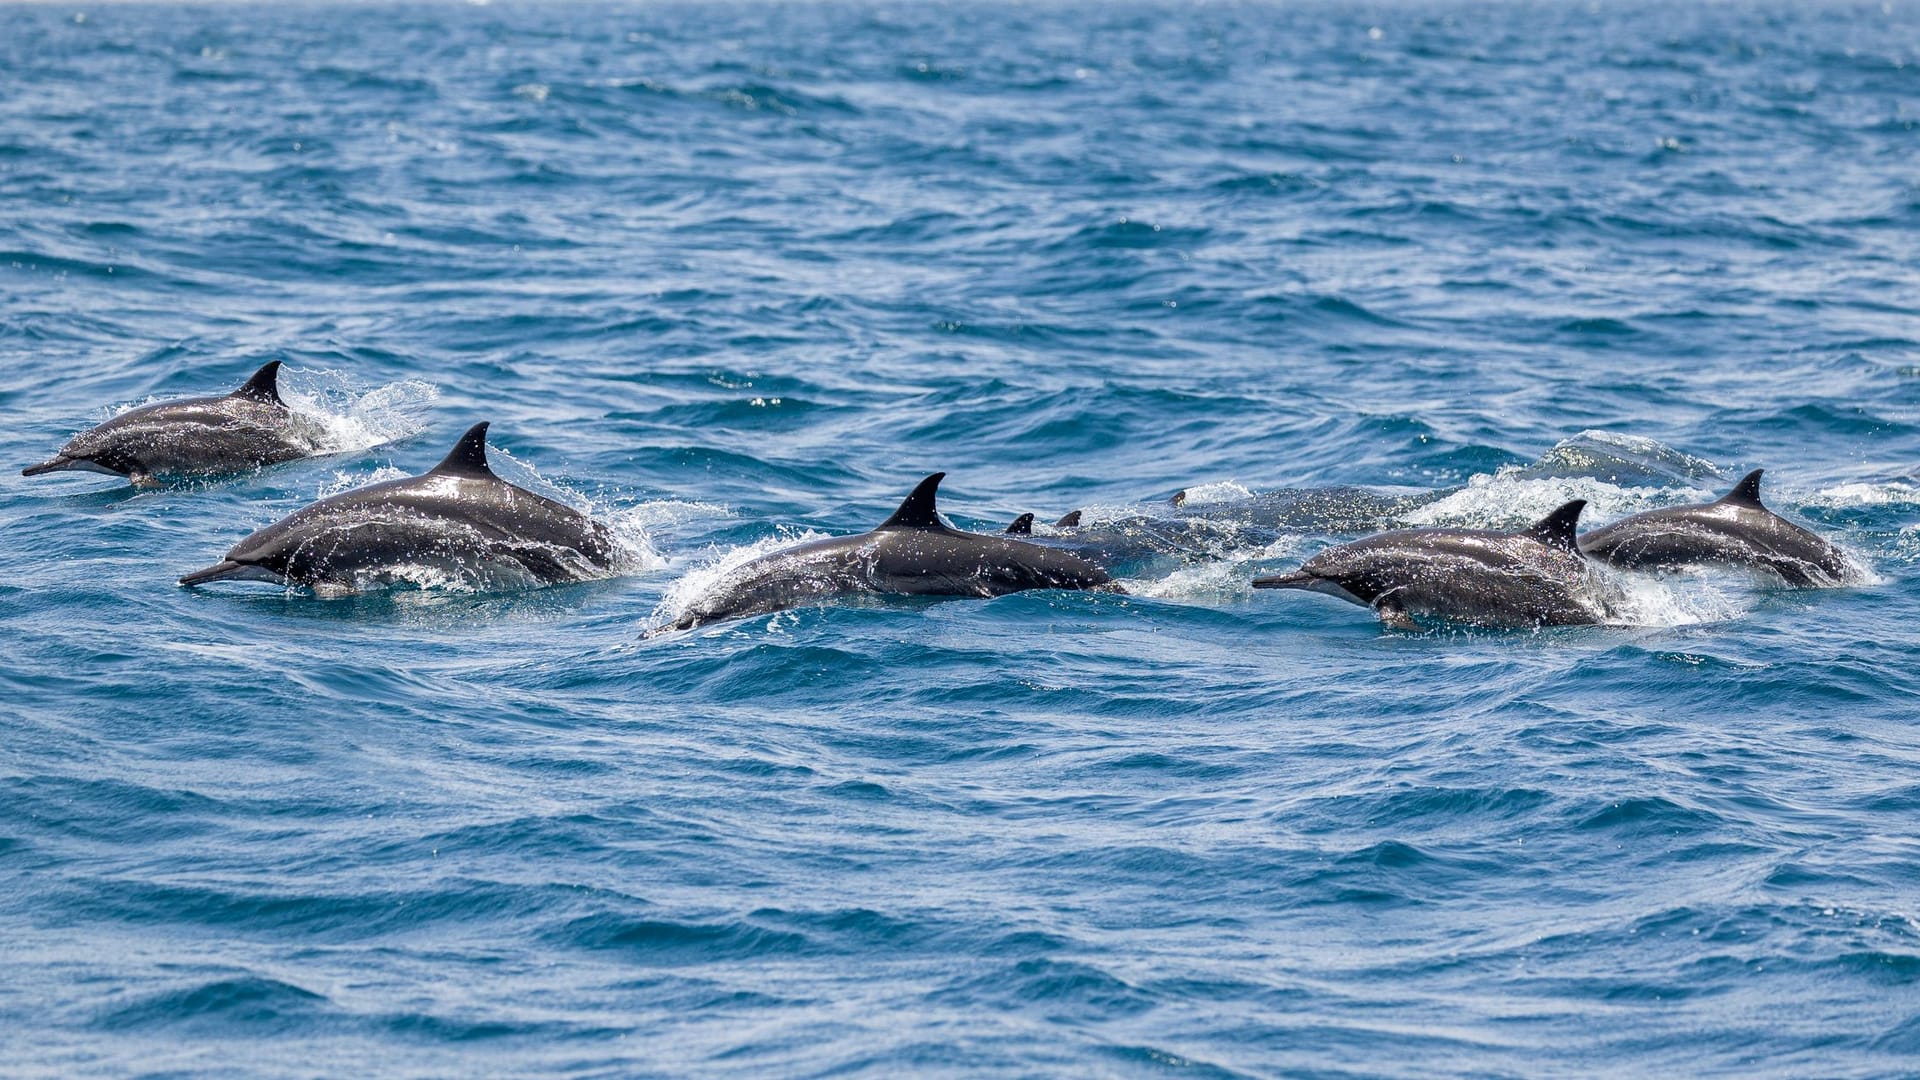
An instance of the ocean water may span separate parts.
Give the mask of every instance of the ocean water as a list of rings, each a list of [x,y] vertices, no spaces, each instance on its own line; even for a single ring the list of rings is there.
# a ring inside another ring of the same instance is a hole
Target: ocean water
[[[0,5],[0,868],[0,1071],[10,1076],[1169,1076],[1912,1075],[1920,1061],[1920,7],[1894,3],[685,4],[93,4]],[[871,527],[931,470],[956,524],[994,530],[1022,511],[1110,521],[1241,508],[1282,487],[1448,491],[1407,523],[1514,526],[1572,496],[1590,499],[1589,522],[1711,496],[1763,466],[1770,505],[1847,545],[1868,573],[1856,587],[1792,593],[1731,573],[1639,582],[1621,625],[1543,632],[1386,632],[1363,608],[1248,586],[1348,533],[1220,527],[1189,557],[1143,561],[1126,594],[820,606],[649,639],[642,636],[745,551]],[[593,509],[635,548],[630,573],[541,591],[479,592],[441,581],[331,601],[261,585],[182,590],[173,579],[318,496],[427,468],[481,418],[503,473]],[[76,431],[131,405],[229,388],[277,357],[291,397],[333,433],[330,455],[234,479],[139,491],[103,475],[17,476]]]

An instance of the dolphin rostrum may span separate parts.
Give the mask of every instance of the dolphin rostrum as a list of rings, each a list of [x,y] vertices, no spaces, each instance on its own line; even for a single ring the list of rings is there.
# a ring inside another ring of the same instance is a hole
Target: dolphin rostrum
[[[318,431],[292,411],[279,397],[276,380],[282,362],[275,360],[261,367],[244,386],[226,395],[165,402],[127,411],[73,437],[53,458],[23,470],[23,475],[34,476],[61,470],[82,470],[124,476],[139,486],[157,483],[160,476],[184,477],[233,474],[312,455],[318,451]]]
[[[487,422],[471,427],[442,462],[424,475],[370,485],[314,503],[238,542],[221,562],[178,579],[187,587],[220,580],[264,580],[312,588],[321,595],[339,595],[423,574],[488,585],[540,584],[605,576],[620,561],[619,545],[607,528],[581,512],[500,479],[487,464],[485,441]]]
[[[1758,494],[1763,470],[1755,468],[1726,495],[1713,503],[1680,506],[1640,513],[1585,534],[1579,539],[1582,551],[1594,558],[1625,569],[1668,570],[1709,564],[1757,568],[1773,572],[1790,585],[1803,588],[1842,584],[1858,576],[1852,562],[1840,548],[1810,531],[1779,517],[1762,505]]]
[[[937,515],[936,490],[945,473],[934,473],[921,481],[890,518],[868,533],[816,540],[766,554],[734,569],[714,588],[691,603],[666,630],[682,630],[717,621],[769,613],[846,594],[992,597],[1029,589],[1090,589],[1123,592],[1104,569],[1074,554],[997,534],[968,533],[950,527]]]
[[[1524,531],[1513,533],[1482,530],[1426,528],[1390,531],[1324,550],[1305,562],[1298,571],[1253,580],[1254,588],[1296,588],[1325,593],[1373,608],[1388,627],[1405,630],[1421,629],[1418,618],[1488,627],[1517,627],[1594,624],[1608,616],[1605,603],[1591,576],[1592,569],[1576,545],[1575,530],[1584,499],[1566,503]]]

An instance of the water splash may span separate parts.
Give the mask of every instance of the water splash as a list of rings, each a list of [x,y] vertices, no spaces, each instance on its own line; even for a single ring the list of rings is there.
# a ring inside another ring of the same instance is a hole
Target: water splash
[[[1283,536],[1261,547],[1218,553],[1218,558],[1177,568],[1161,576],[1123,579],[1122,584],[1130,593],[1151,598],[1205,602],[1221,602],[1245,598],[1251,591],[1250,580],[1259,564],[1280,560],[1294,560],[1301,556],[1310,545],[1305,537]]]
[[[1672,490],[1649,487],[1622,487],[1604,480],[1577,477],[1533,478],[1518,469],[1474,476],[1466,487],[1404,514],[1406,524],[1421,527],[1516,528],[1534,522],[1573,498],[1586,499],[1588,504],[1582,515],[1582,524],[1589,527],[1602,522],[1672,504],[1677,500]]]
[[[367,388],[349,375],[332,369],[315,370],[283,368],[279,390],[283,399],[307,427],[306,433],[318,454],[359,452],[416,436],[426,429],[431,408],[440,395],[437,386],[424,380],[408,379]]]
[[[1594,570],[1596,591],[1605,598],[1608,626],[1677,627],[1732,621],[1749,611],[1759,594],[1755,590],[1732,588],[1736,581],[1727,575],[1687,574],[1663,577],[1616,571]]]
[[[1836,509],[1867,506],[1920,506],[1920,485],[1903,481],[1892,481],[1881,483],[1862,482],[1846,483],[1820,489],[1798,501],[1802,506]]]
[[[724,549],[713,547],[698,555],[685,573],[668,587],[653,612],[656,625],[670,625],[680,619],[696,601],[725,585],[733,574],[747,564],[765,555],[802,543],[825,538],[829,535],[811,529],[797,532],[785,531],[752,543]]]
[[[1209,505],[1251,499],[1254,494],[1252,490],[1234,481],[1220,481],[1201,484],[1186,489],[1176,497],[1176,505],[1190,509]]]

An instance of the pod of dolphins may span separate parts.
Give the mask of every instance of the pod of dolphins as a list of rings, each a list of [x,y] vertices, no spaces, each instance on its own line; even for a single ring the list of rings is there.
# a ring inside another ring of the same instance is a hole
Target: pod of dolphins
[[[1584,500],[1573,500],[1518,532],[1447,528],[1397,529],[1322,550],[1292,572],[1254,579],[1253,588],[1313,590],[1368,607],[1391,629],[1416,630],[1446,624],[1514,628],[1604,623],[1615,617],[1615,603],[1601,566],[1659,574],[1715,565],[1764,572],[1795,588],[1837,586],[1857,580],[1859,572],[1843,549],[1764,507],[1756,468],[1716,502],[1648,511],[1579,535]],[[392,582],[403,571],[426,567],[504,587],[584,580],[616,571],[621,553],[614,534],[588,515],[500,479],[488,466],[484,421],[470,428],[440,463],[422,475],[362,487],[312,504],[238,541],[219,562],[178,579],[187,587],[225,580],[262,580],[339,596]],[[1143,553],[1190,554],[1191,544],[1164,528],[1085,529],[1076,510],[1039,536],[1030,512],[996,535],[955,530],[941,518],[935,499],[944,472],[923,479],[887,520],[868,532],[795,544],[738,565],[653,635],[860,594],[989,598],[1035,588],[1124,592],[1112,568]],[[135,408],[76,435],[51,458],[22,470],[25,476],[77,469],[124,476],[137,485],[244,472],[322,453],[313,424],[280,399],[276,360],[231,393]],[[1268,494],[1258,506],[1268,522],[1350,526],[1385,520],[1439,496],[1394,497],[1359,489],[1299,489]]]

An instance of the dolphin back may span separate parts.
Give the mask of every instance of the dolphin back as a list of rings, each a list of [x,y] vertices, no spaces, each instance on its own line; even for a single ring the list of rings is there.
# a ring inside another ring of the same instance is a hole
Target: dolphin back
[[[53,458],[23,470],[23,476],[72,469],[118,474],[144,484],[165,477],[185,478],[236,474],[309,456],[320,450],[312,434],[277,395],[278,360],[263,365],[246,384],[228,395],[185,399],[132,409],[72,437]]]
[[[1618,568],[1653,571],[1674,571],[1697,567],[1722,566],[1769,571],[1796,588],[1833,586],[1851,581],[1856,573],[1851,559],[1837,545],[1771,511],[1760,500],[1761,469],[1754,469],[1717,501],[1642,512],[1588,533],[1580,538],[1580,549],[1588,555]]]

